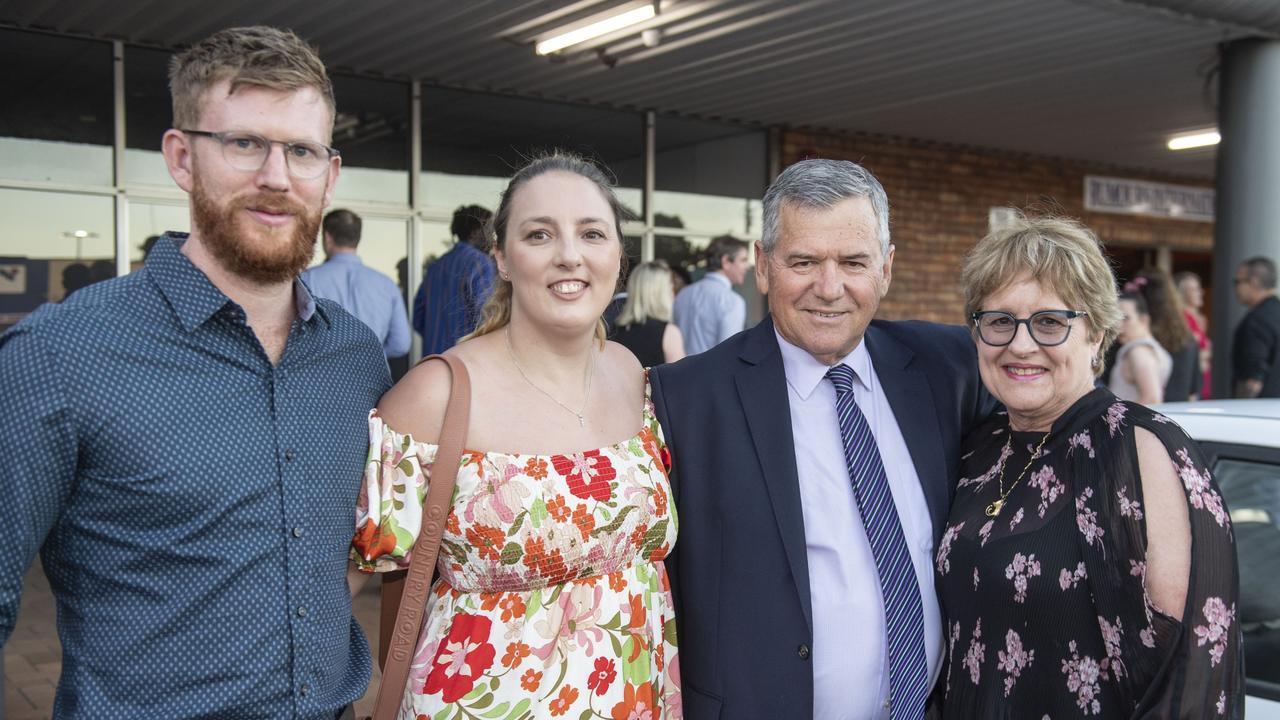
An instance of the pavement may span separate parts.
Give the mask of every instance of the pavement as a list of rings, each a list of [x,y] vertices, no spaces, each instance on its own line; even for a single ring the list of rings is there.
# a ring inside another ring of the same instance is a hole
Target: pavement
[[[25,578],[21,608],[14,631],[4,649],[4,711],[0,713],[0,720],[47,720],[51,718],[56,686],[61,669],[61,652],[56,633],[55,603],[38,558]],[[367,636],[377,638],[379,583],[372,578],[354,602],[355,614]],[[381,674],[375,664],[373,677],[369,690],[356,706],[357,716],[370,715]]]

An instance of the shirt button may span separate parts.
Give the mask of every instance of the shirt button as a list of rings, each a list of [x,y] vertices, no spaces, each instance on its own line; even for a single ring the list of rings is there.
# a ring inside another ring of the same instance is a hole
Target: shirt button
[[[304,696],[308,695],[311,689],[310,684],[305,683],[300,686],[299,691],[300,695]]]
[[[303,534],[303,531],[301,527],[293,527],[292,530],[292,534],[294,538],[301,538]]]
[[[286,461],[290,461],[294,460],[295,456],[294,451],[290,450],[286,450],[284,454]]]
[[[891,703],[890,699],[886,698],[883,703],[883,707],[886,711],[891,709]]]
[[[800,659],[804,660],[808,660],[810,656],[810,649],[806,644],[802,644],[798,646],[797,653]]]
[[[296,611],[298,617],[302,618],[306,617],[307,613],[307,609],[303,606],[299,606]]]

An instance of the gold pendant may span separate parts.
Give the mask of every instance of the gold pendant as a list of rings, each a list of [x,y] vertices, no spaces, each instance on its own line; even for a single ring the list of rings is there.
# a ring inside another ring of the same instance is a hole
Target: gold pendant
[[[988,505],[985,510],[985,514],[989,517],[996,517],[1001,511],[1004,501],[1003,499],[997,499]]]

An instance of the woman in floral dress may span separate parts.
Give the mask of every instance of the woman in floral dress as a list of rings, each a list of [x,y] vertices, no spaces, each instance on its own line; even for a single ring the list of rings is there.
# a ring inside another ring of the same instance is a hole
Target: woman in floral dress
[[[676,520],[666,477],[665,446],[650,403],[644,370],[627,350],[605,340],[601,315],[616,290],[622,262],[620,207],[602,171],[577,157],[558,154],[535,160],[512,178],[494,217],[494,254],[500,278],[477,331],[448,352],[465,363],[472,381],[471,417],[437,567],[438,573],[400,712],[400,718],[609,718],[681,718],[675,628],[664,560],[676,539]],[[405,568],[417,534],[450,386],[448,368],[437,362],[418,365],[384,397],[370,417],[370,455],[359,503],[352,557],[367,572]]]
[[[1094,387],[1094,379],[1120,321],[1113,275],[1092,233],[1074,222],[1052,218],[1024,219],[983,239],[965,262],[964,285],[984,384],[1008,409],[968,436],[954,503],[936,555],[937,584],[946,618],[947,657],[941,686],[945,718],[1236,718],[1243,714],[1241,639],[1237,615],[1238,578],[1231,522],[1216,485],[1196,447],[1178,426],[1159,414]]]

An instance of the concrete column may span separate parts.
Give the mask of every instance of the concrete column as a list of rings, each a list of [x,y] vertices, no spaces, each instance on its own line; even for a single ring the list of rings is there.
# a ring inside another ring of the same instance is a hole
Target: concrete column
[[[1243,260],[1260,254],[1280,262],[1280,41],[1247,39],[1223,44],[1220,81],[1219,128],[1222,138],[1217,154],[1212,335],[1214,346],[1212,391],[1215,398],[1230,397],[1232,335],[1246,310],[1235,300],[1233,280],[1236,269]]]

